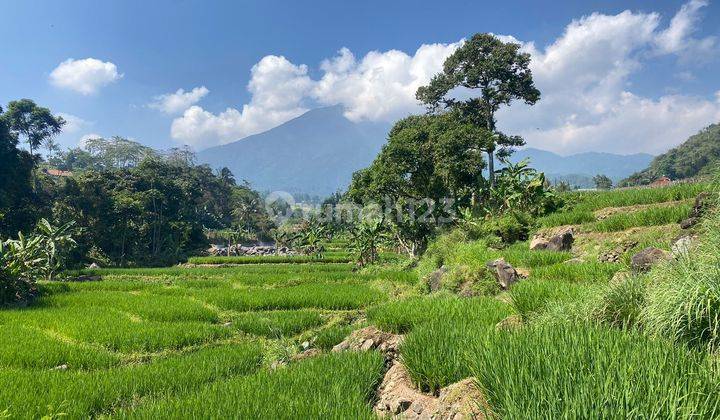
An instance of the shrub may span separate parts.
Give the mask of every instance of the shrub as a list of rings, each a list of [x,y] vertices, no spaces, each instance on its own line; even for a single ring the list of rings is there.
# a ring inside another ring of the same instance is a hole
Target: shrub
[[[641,311],[645,303],[645,283],[643,278],[633,276],[617,282],[610,284],[592,305],[591,313],[592,319],[613,326],[623,328],[629,328],[634,326],[638,323]]]

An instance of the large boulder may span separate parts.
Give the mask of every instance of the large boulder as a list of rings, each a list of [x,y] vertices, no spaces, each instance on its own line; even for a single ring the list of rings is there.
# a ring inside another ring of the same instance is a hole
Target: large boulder
[[[574,232],[572,228],[566,228],[551,234],[545,234],[537,235],[530,241],[530,250],[569,251],[572,247],[574,240]]]
[[[673,258],[678,258],[682,256],[687,256],[694,245],[697,241],[697,236],[690,235],[686,235],[677,239],[671,246],[671,254]]]
[[[671,256],[669,252],[653,247],[647,247],[631,257],[631,266],[633,270],[640,272],[649,270],[654,265],[660,262],[670,260]]]
[[[442,284],[442,280],[448,270],[444,265],[439,268],[431,273],[427,277],[427,283],[429,287],[430,292],[434,292],[440,290]]]
[[[492,272],[501,287],[505,290],[509,289],[511,285],[519,281],[520,277],[516,269],[502,258],[486,263],[488,269]]]

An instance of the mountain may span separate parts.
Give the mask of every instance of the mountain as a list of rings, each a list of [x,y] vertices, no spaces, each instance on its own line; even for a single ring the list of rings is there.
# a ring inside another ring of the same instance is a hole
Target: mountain
[[[299,192],[325,196],[349,185],[352,173],[369,165],[379,152],[386,139],[390,127],[386,124],[364,122],[355,123],[345,118],[341,105],[311,110],[300,116],[267,131],[227,144],[207,149],[198,153],[198,162],[209,164],[212,168],[228,167],[238,179],[246,179],[256,190]]]
[[[720,164],[720,124],[712,124],[689,138],[679,146],[653,159],[647,168],[631,175],[621,183],[625,185],[639,185],[648,184],[660,177],[666,176],[674,180],[711,174]]]
[[[244,179],[250,182],[253,188],[263,191],[286,191],[294,194],[301,193],[325,196],[348,186],[353,172],[368,166],[376,157],[385,141],[390,128],[388,124],[364,122],[355,123],[345,118],[341,105],[311,110],[296,118],[267,131],[227,144],[207,149],[198,153],[199,162],[208,164],[214,168],[228,167],[238,179]],[[591,152],[565,156],[533,148],[518,150],[512,157],[513,162],[530,157],[532,167],[545,172],[550,181],[564,180],[578,186],[592,186],[592,175],[604,174],[615,180],[619,180],[648,165],[653,156],[647,154],[623,155]]]
[[[516,151],[511,158],[511,162],[517,162],[526,158],[530,159],[530,166],[545,173],[547,178],[551,181],[565,181],[577,186],[584,187],[593,186],[592,177],[598,174],[608,175],[614,182],[624,178],[641,168],[646,166],[653,160],[653,155],[642,153],[625,155],[597,152],[586,152],[564,156],[551,152],[533,148],[527,148]]]

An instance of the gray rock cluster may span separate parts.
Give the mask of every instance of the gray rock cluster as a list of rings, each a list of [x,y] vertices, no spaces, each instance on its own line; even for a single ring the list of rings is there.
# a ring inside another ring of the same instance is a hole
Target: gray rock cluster
[[[531,240],[530,245],[531,250],[567,251],[571,250],[574,239],[574,233],[573,228],[569,227],[551,234],[543,234],[537,235]]]
[[[296,255],[296,253],[287,247],[274,248],[276,247],[268,245],[244,246],[239,244],[227,247],[214,244],[206,251],[209,256],[255,256],[278,255]]]

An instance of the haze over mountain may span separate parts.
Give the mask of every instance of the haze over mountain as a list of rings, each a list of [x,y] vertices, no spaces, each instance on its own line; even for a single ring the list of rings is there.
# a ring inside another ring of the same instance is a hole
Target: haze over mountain
[[[343,108],[338,106],[315,109],[267,131],[227,144],[207,149],[198,153],[198,160],[215,168],[228,167],[238,179],[247,179],[257,190],[299,192],[324,196],[347,187],[351,179],[352,173],[369,165],[376,156],[385,142],[390,125],[382,123],[354,123],[343,116]],[[574,185],[587,186],[594,174],[606,174],[614,180],[619,180],[647,166],[654,156],[647,154],[620,155],[608,153],[588,152],[565,156],[533,148],[518,150],[513,156],[513,161],[529,158],[533,167],[546,173],[549,180],[570,180]]]
[[[379,152],[385,141],[389,126],[383,123],[354,123],[345,118],[341,105],[315,109],[267,131],[227,144],[207,149],[198,153],[198,160],[215,168],[226,166],[235,174],[236,178],[248,180],[257,190],[297,192],[321,195],[328,195],[348,185],[354,172],[367,166]]]

